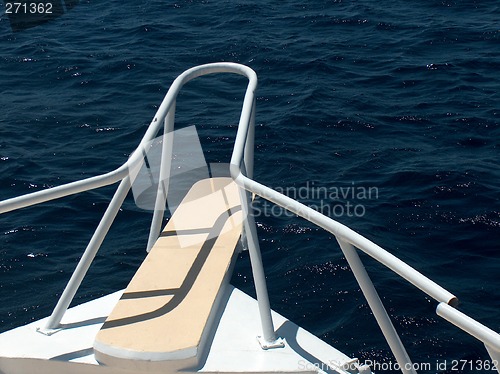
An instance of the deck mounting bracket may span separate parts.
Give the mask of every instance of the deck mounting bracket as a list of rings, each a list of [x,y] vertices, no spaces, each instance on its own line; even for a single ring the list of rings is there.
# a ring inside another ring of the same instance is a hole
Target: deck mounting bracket
[[[259,343],[262,349],[265,350],[277,348],[281,348],[285,347],[285,343],[283,339],[279,337],[276,340],[272,341],[267,341],[261,336],[257,336],[257,340]]]
[[[37,327],[36,330],[36,332],[40,333],[47,336],[50,336],[62,330],[62,328],[54,328],[48,329],[44,327]]]

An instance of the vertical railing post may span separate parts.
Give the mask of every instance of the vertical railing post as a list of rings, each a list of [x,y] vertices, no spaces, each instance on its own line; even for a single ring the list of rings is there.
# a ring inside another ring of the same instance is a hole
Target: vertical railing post
[[[256,102],[254,98],[247,135],[244,151],[244,163],[246,176],[251,179],[253,178],[254,160],[254,149],[255,127],[255,118]]]
[[[262,331],[262,336],[257,337],[259,343],[263,349],[267,349],[283,347],[284,343],[282,339],[277,337],[274,328],[264,270],[262,261],[262,257],[256,229],[256,225],[251,205],[252,199],[252,194],[240,187],[240,195],[242,206],[244,220],[243,225],[243,236],[249,251],[252,271],[261,321]],[[244,147],[243,162],[243,167],[244,171],[249,178],[253,178],[254,144],[254,136],[255,116],[256,102],[254,97],[252,105]]]
[[[48,319],[45,326],[38,331],[48,335],[54,330],[59,327],[61,320],[74,297],[94,258],[99,249],[125,198],[130,188],[129,176],[126,176],[119,185],[111,201],[79,262],[50,317]]]
[[[240,188],[240,195],[242,203],[244,222],[244,229],[247,241],[255,287],[262,327],[262,336],[258,336],[258,341],[263,349],[277,348],[285,346],[282,339],[276,337],[273,324],[269,299],[262,259],[253,213],[249,207],[249,203],[251,194],[242,188]]]
[[[157,192],[154,211],[149,234],[147,246],[147,252],[149,252],[157,240],[160,233],[165,209],[168,190],[169,179],[171,167],[171,160],[173,148],[173,143],[176,101],[174,101],[167,114],[164,120],[164,129],[162,147],[160,167]]]
[[[250,116],[249,125],[247,130],[247,134],[244,148],[243,161],[244,168],[243,173],[249,178],[253,178],[254,152],[254,139],[255,133],[254,129],[255,123],[255,116],[256,102],[254,97],[254,99]],[[243,229],[241,237],[241,242],[244,250],[248,250],[247,230]]]
[[[337,240],[345,257],[348,262],[361,289],[374,315],[391,350],[395,357],[402,372],[406,374],[416,374],[414,367],[389,317],[385,308],[382,303],[374,286],[353,245],[337,238]]]

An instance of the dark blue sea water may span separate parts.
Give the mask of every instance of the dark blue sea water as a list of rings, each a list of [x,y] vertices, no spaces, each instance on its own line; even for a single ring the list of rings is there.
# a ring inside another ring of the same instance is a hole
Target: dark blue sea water
[[[497,0],[349,1],[133,1],[84,1],[57,20],[13,34],[5,14],[0,19],[0,200],[110,171],[123,163],[139,142],[172,80],[186,68],[207,62],[232,61],[248,65],[259,74],[255,176],[261,182],[278,189],[304,192],[299,200],[323,210],[415,267],[460,297],[460,309],[495,330],[500,330],[500,255],[500,4]],[[395,362],[333,237],[301,219],[278,214],[261,214],[257,218],[272,307],[349,355],[386,363]],[[109,187],[0,216],[0,332],[49,315],[111,197],[113,189]],[[488,361],[483,345],[434,315],[435,302],[366,256],[361,256],[415,363],[432,363],[429,373],[493,372],[452,366],[453,360]],[[178,105],[178,125],[197,125],[209,162],[228,162],[245,84],[245,80],[213,77],[188,86]],[[80,303],[124,287],[144,257],[150,213],[139,209],[129,197],[74,301]],[[232,283],[253,295],[248,254],[242,253]],[[341,191],[372,191],[372,195],[324,196],[320,191]]]

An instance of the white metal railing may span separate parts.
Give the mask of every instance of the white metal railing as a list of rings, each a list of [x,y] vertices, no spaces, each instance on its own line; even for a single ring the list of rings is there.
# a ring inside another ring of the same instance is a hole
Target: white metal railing
[[[251,112],[249,107],[244,107],[238,129],[230,165],[231,176],[239,186],[246,190],[280,206],[299,216],[321,227],[335,236],[376,319],[403,373],[416,373],[409,357],[356,251],[356,247],[372,257],[439,302],[436,312],[451,323],[483,342],[493,361],[499,363],[500,349],[500,335],[464,314],[454,308],[458,303],[458,299],[454,295],[379,246],[342,224],[293,199],[253,180],[251,176],[245,174],[241,167],[244,151],[248,151],[247,140],[253,145],[253,134],[252,123],[249,119]],[[266,336],[273,336],[272,332],[268,331]],[[264,280],[255,278],[255,283]],[[500,365],[496,369],[500,374]],[[259,265],[252,262],[252,267]]]
[[[245,66],[232,63],[215,63],[195,67],[186,71],[175,79],[155,115],[139,145],[130,156],[127,162],[115,170],[101,175],[9,199],[0,202],[0,214],[86,191],[120,182],[110,203],[86,248],[78,264],[46,324],[40,331],[47,334],[51,334],[59,329],[61,320],[75,295],[131,187],[129,171],[143,161],[143,151],[154,138],[161,128],[163,123],[165,139],[162,158],[161,175],[168,171],[166,155],[172,153],[168,149],[168,134],[173,128],[173,122],[176,98],[182,86],[194,78],[204,75],[215,73],[232,73],[246,76],[249,80],[244,99],[244,108],[250,106],[250,111],[254,104],[255,98],[254,94],[257,84],[257,78],[254,71]],[[167,193],[166,188],[162,182],[158,187],[158,196],[152,222],[148,250],[159,234],[164,208],[159,208],[160,193]],[[253,156],[253,151],[248,154]],[[247,165],[252,164],[248,160]],[[265,290],[262,295],[266,296]]]
[[[264,349],[282,345],[274,330],[259,246],[253,218],[249,207],[250,195],[254,194],[276,204],[332,233],[336,238],[375,317],[403,373],[416,373],[409,357],[358,255],[356,248],[364,252],[439,302],[436,312],[440,316],[483,342],[492,359],[499,363],[500,349],[500,335],[454,308],[459,301],[455,296],[390,253],[344,225],[291,198],[253,180],[253,159],[256,76],[249,67],[232,63],[215,63],[192,68],[180,75],[172,84],[141,142],[127,162],[117,169],[105,174],[0,202],[0,214],[9,211],[112,184],[121,181],[109,205],[83,255],[45,327],[45,332],[50,333],[59,326],[61,319],[72,300],[130,188],[128,169],[143,161],[142,150],[155,136],[162,126],[165,134],[159,180],[169,175],[172,144],[167,135],[174,129],[175,106],[177,94],[185,83],[199,76],[215,73],[233,73],[246,76],[249,80],[246,91],[230,164],[231,176],[241,188],[243,207],[246,217],[244,229],[248,245],[262,324],[263,336],[261,342]],[[159,183],[147,249],[149,250],[160,232],[168,186]]]

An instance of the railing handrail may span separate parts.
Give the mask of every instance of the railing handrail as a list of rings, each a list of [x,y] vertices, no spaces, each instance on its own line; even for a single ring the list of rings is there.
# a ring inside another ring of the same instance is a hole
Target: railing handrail
[[[155,136],[171,111],[175,111],[176,98],[181,88],[192,79],[207,74],[229,72],[246,76],[249,80],[245,95],[230,163],[231,176],[240,187],[286,209],[333,234],[337,239],[343,251],[350,251],[349,246],[358,248],[439,302],[436,312],[440,316],[483,342],[492,357],[500,354],[500,335],[455,309],[458,299],[451,293],[398,258],[348,227],[295,200],[252,179],[253,137],[255,109],[255,90],[257,86],[257,77],[253,70],[245,66],[232,63],[216,63],[198,66],[187,70],[174,80],[141,141],[128,160],[120,167],[110,172],[45,190],[39,191],[0,202],[0,214],[6,212],[105,186],[121,181],[120,185],[70,281],[54,310],[47,328],[54,328],[59,322],[72,299],[88,267],[92,261],[117,212],[130,188],[129,168],[142,161],[142,150]],[[383,307],[379,299],[372,304],[368,299],[371,308],[401,366],[410,361],[395,331],[387,331],[386,322],[394,330]],[[366,297],[378,297],[371,282],[359,260],[356,266],[344,253]],[[272,320],[270,325],[263,322],[264,329],[272,329]],[[353,249],[349,256],[358,256]],[[414,369],[405,371],[402,367],[403,372],[414,373]],[[273,336],[274,332],[267,331],[267,336]],[[158,219],[156,209],[153,220]],[[252,261],[252,267],[259,266]],[[73,277],[77,278],[72,287]],[[86,261],[84,265],[80,268],[82,261]],[[250,174],[245,176],[245,170]],[[151,231],[154,235],[153,225]],[[379,310],[380,305],[383,311]]]

